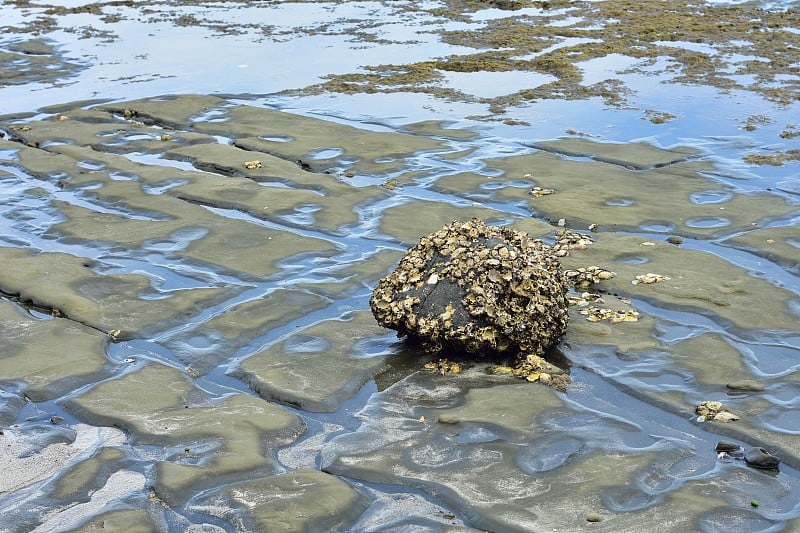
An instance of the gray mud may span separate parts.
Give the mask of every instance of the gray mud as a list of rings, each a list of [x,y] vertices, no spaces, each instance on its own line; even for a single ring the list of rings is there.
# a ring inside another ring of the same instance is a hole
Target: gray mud
[[[800,528],[800,354],[799,211],[793,68],[765,49],[769,30],[793,51],[797,9],[761,3],[686,2],[650,21],[619,3],[466,2],[419,6],[403,3],[184,3],[167,8],[150,2],[50,5],[19,2],[0,8],[8,36],[0,41],[0,156],[0,511],[0,529],[11,531],[583,531],[788,531]],[[372,288],[419,238],[454,220],[476,217],[552,242],[575,237],[562,262],[565,271],[595,266],[615,274],[571,290],[568,332],[547,357],[572,377],[566,392],[489,369],[512,362],[458,357],[444,364],[378,326],[368,309]],[[458,67],[493,86],[491,73],[531,74],[508,53],[474,53],[485,46],[545,55],[531,64],[542,74],[560,75],[528,108],[519,98],[475,98],[446,89]],[[643,34],[638,67],[622,61],[612,83],[590,84],[589,59],[612,59]],[[719,440],[765,449],[782,460],[777,471],[762,471],[714,449]],[[648,91],[631,110],[636,79],[655,67],[661,73],[681,70],[668,89],[647,85],[674,114],[647,107]],[[125,54],[135,24],[161,38],[161,48]],[[738,418],[731,422],[699,419],[694,407],[705,401],[720,401]],[[675,23],[687,41],[667,47],[652,30],[657,21]],[[781,71],[769,73],[741,54],[745,37]],[[240,45],[236,77],[208,43]],[[189,41],[215,74],[192,74],[192,61],[179,55]],[[266,58],[287,77],[254,75],[248,64]],[[607,39],[624,23],[629,36],[593,50],[583,38]],[[341,74],[362,65],[385,66],[410,54],[401,68]],[[780,167],[747,161],[752,152],[782,157]],[[694,28],[681,16],[701,3],[706,17]],[[571,52],[581,52],[583,78],[571,76]],[[716,54],[695,40],[703,32],[720,42]],[[411,20],[419,25],[411,40],[398,34]],[[432,45],[438,64],[416,61]],[[660,63],[665,46],[679,69]],[[729,31],[707,24],[724,16]],[[263,48],[243,46],[242,35]]]

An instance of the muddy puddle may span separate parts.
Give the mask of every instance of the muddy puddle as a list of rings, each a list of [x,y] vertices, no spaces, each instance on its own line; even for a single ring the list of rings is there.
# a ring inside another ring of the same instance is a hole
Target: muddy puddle
[[[800,282],[800,177],[797,164],[796,66],[771,57],[761,32],[797,36],[797,9],[754,2],[688,2],[663,15],[679,45],[671,46],[625,2],[517,2],[187,3],[181,5],[37,2],[0,7],[18,36],[0,41],[0,95],[5,95],[0,118],[0,466],[0,529],[11,531],[775,531],[800,528]],[[571,374],[566,392],[488,370],[494,361],[464,359],[453,372],[377,325],[368,307],[372,288],[419,238],[454,220],[477,217],[552,242],[569,236],[575,244],[561,260],[565,271],[598,267],[614,274],[572,290],[568,332],[548,358]],[[681,25],[688,4],[726,27],[713,53],[696,41],[707,27]],[[720,440],[749,451],[760,448],[781,460],[778,469],[757,469],[737,454],[718,451]],[[749,53],[777,61],[771,74],[744,57],[745,19],[758,30]],[[707,401],[720,401],[737,420],[700,419],[695,407]],[[617,33],[622,20],[630,36],[610,41],[601,22]],[[647,77],[654,73],[676,75],[668,89]],[[233,67],[214,47],[241,51]],[[517,57],[535,53],[540,60],[524,67]],[[586,41],[611,43],[601,56]],[[579,80],[566,65],[580,62]],[[274,77],[251,73],[270,66]]]

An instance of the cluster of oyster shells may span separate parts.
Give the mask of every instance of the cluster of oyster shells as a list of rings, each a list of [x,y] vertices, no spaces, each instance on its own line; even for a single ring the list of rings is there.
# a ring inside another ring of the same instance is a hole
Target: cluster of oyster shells
[[[439,375],[452,374],[460,374],[462,371],[462,365],[457,362],[452,362],[445,358],[437,361],[430,361],[423,366],[424,370],[436,371]]]
[[[586,250],[589,245],[593,244],[594,240],[590,235],[566,229],[556,235],[556,240],[553,246],[553,252],[555,256],[562,257],[567,256],[570,250]]]
[[[616,310],[594,306],[589,306],[579,311],[580,314],[586,317],[589,322],[597,322],[607,320],[612,323],[629,322],[635,322],[639,320],[640,314],[634,310]]]
[[[696,421],[701,422],[711,420],[719,422],[732,422],[741,418],[733,413],[719,401],[704,401],[695,408],[695,413],[699,415]]]
[[[513,375],[519,378],[523,378],[530,382],[540,382],[548,385],[560,391],[565,392],[568,384],[571,382],[571,377],[560,368],[547,361],[540,356],[533,354],[528,354],[524,357],[519,357],[513,366],[508,366],[498,365],[490,367],[490,372],[494,374],[505,375]]]
[[[664,275],[653,273],[645,273],[647,274],[637,275],[631,283],[634,285],[643,284],[651,284],[669,280],[672,278]]]
[[[576,287],[582,287],[601,282],[605,280],[609,280],[616,276],[616,273],[593,265],[586,267],[582,267],[575,269],[566,270],[565,275],[569,282]]]
[[[554,189],[550,188],[543,188],[538,186],[534,186],[529,192],[529,196],[530,195],[534,197],[539,197],[554,194]]]
[[[565,332],[568,320],[567,282],[552,248],[522,232],[508,228],[488,226],[478,218],[466,222],[456,221],[425,237],[407,252],[394,272],[379,281],[370,300],[371,309],[379,324],[420,341],[424,350],[434,354],[450,350],[463,351],[481,356],[508,352],[541,353],[557,342]]]

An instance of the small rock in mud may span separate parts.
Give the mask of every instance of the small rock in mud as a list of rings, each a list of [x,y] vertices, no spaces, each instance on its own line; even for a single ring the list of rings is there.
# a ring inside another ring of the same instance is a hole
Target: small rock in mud
[[[756,468],[771,470],[777,469],[780,462],[780,460],[763,448],[759,447],[755,447],[747,451],[744,458],[747,464]]]
[[[733,459],[744,459],[745,454],[744,450],[740,445],[723,441],[719,441],[714,449],[716,450],[718,459],[732,458]]]
[[[480,219],[464,222],[456,221],[425,237],[407,252],[394,272],[379,281],[373,293],[370,303],[374,316],[380,324],[418,341],[427,352],[463,351],[481,356],[514,352],[541,353],[557,342],[565,332],[568,320],[567,283],[557,258],[549,246],[521,232],[508,228],[488,226]]]
[[[739,392],[739,393],[750,392],[760,392],[765,390],[764,385],[754,380],[747,379],[729,383],[726,386],[730,393],[734,393]]]

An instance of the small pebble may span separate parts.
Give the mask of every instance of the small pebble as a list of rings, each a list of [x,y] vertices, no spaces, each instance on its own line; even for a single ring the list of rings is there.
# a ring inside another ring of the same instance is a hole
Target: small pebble
[[[772,470],[777,469],[780,462],[780,460],[761,447],[749,449],[745,455],[745,460],[748,465],[758,468]]]
[[[750,392],[760,392],[765,390],[764,385],[754,380],[745,379],[734,382],[729,383],[725,386],[733,391]]]
[[[62,417],[55,415],[56,416],[52,416],[50,419],[51,424],[57,424],[61,423],[64,419]]]
[[[586,519],[589,522],[599,522],[601,519],[600,515],[597,513],[592,512],[587,514]]]
[[[684,238],[679,236],[671,236],[666,239],[666,241],[676,246],[681,244],[684,242]]]
[[[730,452],[738,450],[740,446],[736,444],[723,441],[719,441],[716,446],[715,449],[716,452]]]
[[[756,500],[751,500],[750,504],[751,504],[752,507],[758,507],[759,505],[758,501]]]

